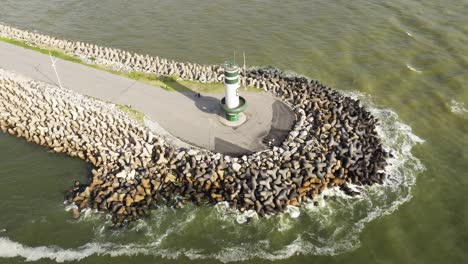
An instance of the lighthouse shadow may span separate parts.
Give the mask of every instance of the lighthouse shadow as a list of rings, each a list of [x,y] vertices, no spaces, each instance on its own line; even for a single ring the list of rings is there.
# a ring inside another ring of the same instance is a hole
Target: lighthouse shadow
[[[222,116],[222,113],[220,105],[220,99],[209,96],[205,96],[201,94],[190,89],[176,80],[175,78],[171,77],[165,77],[160,79],[165,85],[164,89],[170,90],[174,90],[185,96],[193,101],[198,110],[208,114],[212,114]]]

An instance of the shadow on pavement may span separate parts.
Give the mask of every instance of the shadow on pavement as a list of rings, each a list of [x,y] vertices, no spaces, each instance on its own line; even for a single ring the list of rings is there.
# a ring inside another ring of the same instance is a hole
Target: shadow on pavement
[[[222,115],[220,106],[219,105],[220,100],[216,98],[209,96],[205,96],[193,91],[173,78],[170,77],[161,78],[161,80],[166,86],[166,90],[168,87],[175,90],[193,101],[196,107],[201,111],[205,113],[211,114]]]
[[[215,147],[214,151],[216,152],[223,153],[223,154],[235,157],[239,157],[243,155],[249,155],[253,153],[253,152],[247,149],[243,148],[239,146],[217,137],[215,137]]]
[[[294,112],[287,105],[280,101],[276,100],[272,105],[272,121],[270,130],[268,134],[264,137],[262,141],[264,145],[269,147],[276,146],[280,146],[287,137],[289,133],[292,129],[294,125],[296,118]]]

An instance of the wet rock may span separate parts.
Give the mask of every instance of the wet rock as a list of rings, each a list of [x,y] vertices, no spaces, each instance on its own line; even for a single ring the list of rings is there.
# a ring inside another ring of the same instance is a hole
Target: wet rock
[[[73,219],[78,219],[80,217],[80,213],[79,209],[75,207],[76,208],[72,208],[72,211],[71,209]]]

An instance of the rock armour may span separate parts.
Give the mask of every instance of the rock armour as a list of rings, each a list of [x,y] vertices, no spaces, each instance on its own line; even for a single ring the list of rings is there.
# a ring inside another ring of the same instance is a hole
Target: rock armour
[[[119,111],[103,103],[33,81],[21,81],[4,75],[0,81],[0,126],[3,131],[47,147],[56,152],[78,157],[94,165],[92,178],[88,184],[72,189],[66,197],[81,209],[90,207],[111,213],[118,225],[148,214],[149,210],[165,204],[179,206],[187,202],[201,203],[207,201],[211,203],[226,201],[234,208],[241,210],[255,210],[259,215],[281,213],[288,205],[297,206],[321,193],[328,187],[337,186],[349,195],[358,194],[349,188],[347,184],[370,185],[384,182],[388,154],[383,148],[375,129],[377,120],[355,100],[344,96],[336,91],[305,77],[287,75],[276,69],[249,68],[241,77],[242,82],[271,93],[293,107],[297,122],[281,146],[238,158],[201,150],[185,149],[170,145],[147,129],[132,121]],[[178,75],[181,79],[203,82],[224,82],[223,66],[185,63],[78,42],[68,41],[0,25],[0,36],[23,41],[39,47],[58,49],[89,63],[93,63],[126,72],[137,71],[161,75]]]

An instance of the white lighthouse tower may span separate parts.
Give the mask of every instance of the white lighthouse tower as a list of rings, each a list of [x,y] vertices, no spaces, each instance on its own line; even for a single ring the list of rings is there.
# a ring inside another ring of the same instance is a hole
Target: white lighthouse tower
[[[226,105],[229,109],[233,109],[239,106],[239,90],[240,86],[239,77],[239,68],[234,65],[226,65],[224,74],[225,76],[225,101]]]
[[[239,72],[239,67],[230,61],[225,64],[224,77],[225,75],[225,96],[220,103],[223,110],[225,114],[225,119],[229,122],[222,122],[228,125],[239,125],[245,121],[245,115],[242,113],[245,109],[247,105],[246,101],[243,97],[239,96],[240,81]]]

